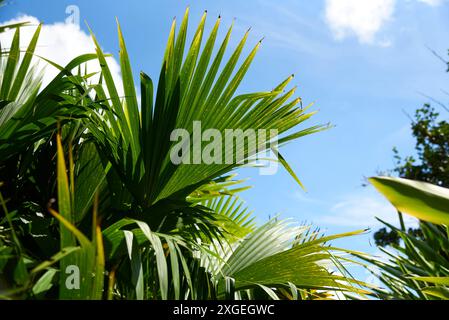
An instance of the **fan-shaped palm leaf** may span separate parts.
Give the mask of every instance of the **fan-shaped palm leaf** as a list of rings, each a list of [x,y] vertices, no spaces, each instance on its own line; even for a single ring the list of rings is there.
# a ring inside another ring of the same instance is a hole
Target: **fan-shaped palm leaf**
[[[217,52],[213,57],[213,50],[217,37],[220,19],[216,23],[202,48],[206,15],[202,17],[191,44],[185,53],[188,16],[187,10],[178,33],[175,37],[175,21],[172,26],[154,99],[152,79],[141,73],[141,91],[140,112],[128,55],[121,31],[119,26],[120,59],[125,97],[121,99],[101,48],[94,37],[106,90],[100,85],[96,86],[97,102],[105,106],[106,112],[93,116],[89,130],[96,140],[101,152],[111,163],[114,171],[126,187],[135,206],[141,208],[145,215],[135,217],[151,224],[149,217],[154,221],[161,221],[157,216],[167,199],[179,201],[178,212],[189,205],[184,200],[201,186],[209,183],[242,164],[173,164],[170,159],[171,142],[170,136],[174,129],[183,128],[193,135],[193,121],[201,121],[202,130],[213,128],[222,132],[226,129],[276,129],[281,135],[311,117],[313,113],[307,113],[302,109],[295,106],[301,99],[288,100],[294,93],[294,89],[285,93],[281,92],[293,77],[288,78],[271,91],[253,93],[236,96],[236,92],[260,45],[256,45],[237,69],[237,64],[248,37],[247,32],[226,63],[222,61],[232,30],[232,26],[228,31]],[[321,130],[322,125],[285,135],[278,140],[282,143]],[[246,159],[269,146],[256,149],[245,146],[245,150],[231,151],[234,160],[237,152],[243,152]],[[152,229],[159,226],[152,224]]]

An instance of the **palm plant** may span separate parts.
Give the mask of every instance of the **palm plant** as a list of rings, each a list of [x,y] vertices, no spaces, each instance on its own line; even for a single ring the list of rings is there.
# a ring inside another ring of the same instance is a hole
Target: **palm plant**
[[[194,121],[201,121],[202,129],[276,129],[281,135],[279,145],[326,128],[326,126],[315,126],[297,131],[296,127],[314,114],[298,107],[300,98],[290,100],[295,90],[283,91],[291,80],[291,76],[270,91],[236,95],[237,90],[259,47],[259,42],[238,68],[237,65],[248,36],[247,32],[225,64],[223,59],[231,34],[232,26],[213,56],[220,18],[202,46],[206,14],[202,17],[191,44],[185,52],[188,20],[188,9],[176,36],[176,23],[173,22],[156,90],[150,77],[140,73],[140,105],[123,36],[119,26],[120,60],[124,97],[119,96],[118,84],[114,83],[104,54],[92,33],[97,54],[78,57],[65,68],[60,67],[61,73],[44,89],[23,93],[24,100],[7,100],[11,90],[5,90],[1,103],[16,115],[4,121],[6,130],[1,132],[0,154],[9,154],[10,162],[0,156],[1,179],[6,185],[5,197],[0,198],[6,218],[0,223],[0,269],[14,278],[15,293],[25,298],[102,299],[171,299],[258,298],[309,299],[326,296],[326,292],[338,291],[364,294],[363,285],[348,275],[343,265],[353,260],[339,255],[347,251],[327,245],[328,241],[360,232],[327,237],[308,236],[306,228],[297,228],[284,221],[273,220],[260,227],[255,227],[250,213],[241,204],[238,193],[244,189],[232,174],[244,161],[230,164],[175,164],[170,161],[171,131],[182,127],[192,134]],[[18,70],[14,61],[18,61],[18,30],[2,73],[3,82],[9,88],[14,76],[26,74],[38,35],[38,30]],[[75,265],[82,271],[81,291],[66,290],[66,268]],[[269,147],[264,142],[254,147],[244,146],[244,150],[222,150],[234,159],[241,153],[246,161]],[[100,82],[91,84],[91,75],[79,66],[91,58],[97,58],[101,68]],[[278,161],[299,181],[280,154]],[[270,272],[261,272],[265,265],[270,265]],[[10,185],[20,181],[12,192]],[[23,106],[17,106],[17,101],[25,101]]]
[[[45,260],[53,250],[51,232],[44,237],[42,235],[53,223],[42,216],[42,212],[46,212],[47,203],[52,198],[56,176],[49,167],[54,161],[56,151],[55,144],[51,142],[57,123],[64,124],[73,123],[76,118],[82,117],[89,108],[79,103],[79,95],[68,95],[67,92],[80,92],[83,77],[73,75],[71,71],[85,62],[95,58],[93,54],[80,56],[69,63],[66,68],[53,64],[61,71],[45,88],[41,88],[42,75],[33,59],[41,27],[37,27],[33,37],[25,50],[20,48],[20,29],[26,23],[21,23],[14,25],[2,26],[0,32],[10,29],[15,32],[9,48],[0,51],[0,184],[3,185],[1,199],[3,210],[6,216],[2,221],[0,246],[2,278],[7,274],[14,274],[6,281],[13,285],[26,286],[28,279],[27,269],[34,258]],[[18,237],[24,230],[28,232],[23,240]],[[29,238],[37,239],[30,247]]]
[[[88,54],[77,57],[64,68],[53,63],[51,64],[61,71],[45,88],[41,90],[42,73],[32,62],[41,27],[37,27],[36,31],[22,57],[20,45],[20,28],[23,24],[7,27],[16,29],[10,48],[1,52],[0,61],[0,68],[2,76],[0,80],[0,157],[4,160],[11,158],[31,145],[53,132],[57,121],[64,123],[71,119],[82,116],[88,109],[79,103],[79,97],[64,94],[71,90],[81,90],[80,83],[83,79],[72,74],[71,70],[96,57],[94,54]]]
[[[309,226],[296,227],[292,226],[290,221],[283,221],[271,220],[235,244],[223,247],[211,246],[211,250],[220,258],[203,257],[203,263],[210,272],[214,281],[216,281],[218,296],[224,296],[229,299],[244,298],[252,299],[261,295],[260,291],[275,300],[285,296],[289,299],[313,299],[321,296],[316,292],[332,292],[337,291],[357,293],[362,295],[367,292],[358,287],[363,283],[351,278],[344,268],[340,268],[336,258],[338,254],[346,251],[342,249],[326,246],[327,241],[344,237],[356,235],[363,231],[326,237],[308,236]],[[333,274],[337,271],[343,271],[342,275]],[[291,267],[288,270],[282,267],[287,264]],[[331,272],[330,268],[335,268]]]
[[[398,210],[401,224],[401,228],[397,228],[383,221],[386,226],[398,233],[403,243],[393,246],[394,251],[380,248],[387,256],[387,260],[363,257],[381,271],[376,274],[387,289],[379,289],[375,291],[376,296],[386,299],[449,299],[449,245],[448,238],[449,212],[447,208],[449,201],[449,190],[432,184],[404,179],[387,177],[371,178],[371,182]],[[417,238],[406,232],[402,218],[402,213],[407,213],[420,219],[420,227],[422,231],[422,238]]]
[[[125,98],[121,100],[102,51],[94,37],[104,80],[109,96],[104,93],[103,86],[95,86],[97,100],[106,111],[100,114],[93,114],[88,125],[89,130],[97,142],[97,146],[111,164],[113,172],[120,178],[124,185],[118,199],[129,199],[133,212],[142,211],[141,217],[154,228],[170,229],[179,216],[170,214],[175,202],[178,211],[190,206],[185,200],[187,196],[201,186],[242,165],[238,161],[231,164],[175,164],[170,161],[170,150],[174,143],[169,140],[174,129],[185,128],[192,135],[194,121],[201,121],[202,130],[213,128],[222,132],[226,129],[276,129],[282,134],[314,115],[294,106],[301,100],[286,101],[294,94],[294,89],[281,93],[293,77],[285,80],[272,91],[252,93],[234,96],[259,47],[258,43],[233,75],[248,35],[244,36],[221,71],[220,67],[232,30],[232,26],[228,31],[216,55],[212,57],[213,49],[217,36],[220,18],[216,23],[204,46],[201,50],[206,14],[202,18],[184,58],[184,51],[187,33],[188,15],[187,9],[178,34],[175,38],[175,20],[172,25],[156,92],[153,99],[153,81],[141,72],[141,91],[140,114],[133,78],[125,44],[119,26],[120,58]],[[322,130],[324,126],[314,126],[279,138],[279,144]],[[244,146],[245,161],[257,152],[265,151],[268,146],[254,148],[250,150],[249,146]],[[230,158],[235,159],[237,151],[223,149],[223,155],[226,151],[232,153]]]

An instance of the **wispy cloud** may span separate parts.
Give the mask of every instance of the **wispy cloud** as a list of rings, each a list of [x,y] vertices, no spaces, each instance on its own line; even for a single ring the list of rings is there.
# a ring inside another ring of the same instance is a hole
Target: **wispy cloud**
[[[301,190],[302,191],[295,191],[292,196],[292,198],[293,198],[301,203],[316,204],[323,204],[323,201],[313,198],[309,196]]]
[[[402,153],[409,154],[413,154],[414,152],[413,148],[415,144],[415,140],[413,136],[410,123],[406,123],[393,131],[382,138],[378,139],[376,143],[376,147],[378,150],[378,152],[383,152],[389,151],[392,156],[393,154],[392,150],[394,147],[399,150],[402,155]]]
[[[392,205],[378,194],[371,188],[363,188],[363,190],[357,191],[344,197],[338,202],[332,206],[328,215],[321,216],[317,221],[320,223],[336,226],[345,227],[371,228],[380,226],[382,224],[374,217],[377,217],[385,221],[394,225],[398,225],[398,220],[396,211]],[[417,220],[411,217],[404,216],[406,224],[411,226],[417,224]]]
[[[249,13],[239,18],[244,24],[243,28],[250,26],[255,26],[254,31],[266,38],[270,45],[285,48],[299,52],[313,55],[323,59],[326,58],[330,48],[320,40],[326,36],[326,32],[317,26],[322,22],[317,19],[310,19],[310,17],[302,13],[301,8],[294,2],[280,2],[274,3],[273,1],[259,0],[258,5],[265,11],[270,12],[268,19],[260,19],[260,15]]]
[[[418,0],[418,1],[426,4],[432,6],[438,6],[442,4],[442,3],[446,1],[447,0]]]

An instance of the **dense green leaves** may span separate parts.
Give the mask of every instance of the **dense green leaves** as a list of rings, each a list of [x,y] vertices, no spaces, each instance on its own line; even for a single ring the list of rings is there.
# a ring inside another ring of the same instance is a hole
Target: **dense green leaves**
[[[378,289],[374,290],[375,296],[382,299],[434,299],[434,296],[428,295],[425,289],[434,286],[432,281],[442,277],[442,280],[449,276],[448,270],[449,266],[449,244],[447,241],[446,230],[426,222],[421,222],[420,227],[423,233],[422,238],[417,238],[403,230],[386,223],[385,224],[400,236],[402,243],[395,245],[391,248],[379,248],[384,253],[384,257],[372,257],[364,256],[361,258],[367,261],[375,267],[369,269],[381,280],[383,289]],[[437,285],[444,286],[443,281]]]
[[[449,221],[449,190],[438,186],[423,182],[389,177],[376,177],[369,180],[400,212],[412,215],[421,220],[420,227],[422,234],[420,239],[411,234],[406,232],[404,227],[399,229],[384,222],[394,232],[400,236],[404,246],[397,244],[393,247],[400,252],[396,256],[382,248],[384,252],[388,254],[388,261],[383,261],[379,259],[367,258],[367,260],[378,267],[381,272],[379,276],[381,280],[390,291],[377,290],[377,294],[381,297],[391,297],[403,299],[448,299],[447,288],[448,284],[447,280],[449,267],[449,243],[447,239],[447,227],[435,225],[431,223],[447,225]]]
[[[202,130],[215,129],[226,138],[226,129],[275,130],[279,135],[279,145],[323,129],[327,126],[297,127],[313,115],[300,105],[301,99],[294,97],[295,89],[286,90],[292,75],[269,91],[241,93],[239,88],[261,45],[260,41],[246,52],[246,44],[251,34],[246,32],[232,51],[228,47],[233,30],[232,25],[219,40],[220,17],[207,35],[206,14],[202,15],[191,42],[187,44],[189,13],[187,9],[178,30],[176,20],[172,24],[157,83],[144,73],[140,73],[140,93],[137,88],[122,30],[118,24],[119,53],[122,81],[116,84],[100,45],[92,32],[96,52],[77,57],[64,67],[40,57],[61,72],[44,88],[40,88],[41,77],[32,64],[41,26],[37,29],[24,54],[19,50],[20,29],[17,25],[10,51],[1,51],[0,110],[0,179],[5,181],[6,198],[0,198],[5,217],[0,220],[0,271],[12,278],[7,295],[19,294],[24,298],[99,299],[311,299],[331,296],[336,291],[363,295],[363,285],[347,275],[342,264],[353,260],[338,256],[343,250],[331,247],[326,242],[355,233],[320,238],[287,221],[272,220],[260,227],[256,226],[252,212],[246,208],[238,193],[248,188],[230,173],[248,163],[253,164],[255,156],[272,148],[278,155],[277,159],[300,185],[299,179],[276,148],[268,145],[272,135],[255,145],[245,144],[240,148],[222,149],[223,159],[232,158],[232,163],[220,162],[206,163],[193,151],[189,162],[174,163],[170,157],[173,130],[182,128],[192,136],[199,122]],[[99,81],[95,84],[83,64],[96,59],[102,68]],[[189,140],[188,147],[194,150],[194,142]]]
[[[0,155],[3,161],[16,155],[40,140],[47,138],[55,131],[57,120],[65,123],[70,119],[85,117],[89,109],[88,106],[79,103],[79,94],[84,94],[81,84],[84,80],[81,76],[73,76],[72,70],[84,63],[97,57],[91,54],[82,55],[72,60],[65,68],[54,64],[61,72],[44,88],[40,89],[42,74],[32,62],[41,27],[38,26],[23,56],[20,49],[20,28],[17,26],[9,51],[0,51],[0,70],[2,74],[0,81]],[[67,90],[77,90],[78,95],[69,96],[65,94]]]

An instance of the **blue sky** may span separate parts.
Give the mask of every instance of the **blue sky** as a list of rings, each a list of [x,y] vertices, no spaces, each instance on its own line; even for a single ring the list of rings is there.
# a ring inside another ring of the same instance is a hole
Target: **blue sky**
[[[231,44],[236,43],[248,28],[252,27],[247,50],[261,38],[265,37],[262,46],[241,88],[241,92],[267,90],[292,73],[296,75],[294,81],[305,104],[312,102],[319,112],[308,124],[331,122],[335,127],[330,130],[298,140],[285,147],[283,154],[305,185],[308,191],[304,193],[282,169],[275,176],[258,176],[257,171],[241,170],[240,176],[248,179],[255,188],[242,194],[261,222],[276,214],[315,224],[328,233],[348,231],[370,227],[374,230],[378,227],[372,217],[395,218],[393,208],[370,188],[362,187],[363,177],[374,175],[376,171],[390,169],[394,166],[392,149],[395,145],[404,156],[413,153],[413,141],[409,129],[409,118],[419,106],[430,100],[422,94],[444,101],[449,100],[449,96],[441,91],[448,88],[448,76],[445,72],[445,65],[429,51],[429,47],[445,58],[449,44],[449,3],[444,0],[328,0],[300,1],[296,0],[206,1],[143,0],[129,1],[42,0],[38,1],[11,0],[9,5],[1,10],[0,22],[27,15],[54,26],[65,21],[67,5],[76,5],[79,9],[82,30],[70,40],[61,37],[61,45],[68,50],[57,52],[47,45],[49,55],[60,55],[52,58],[63,60],[78,50],[87,50],[84,21],[88,22],[105,50],[114,54],[118,52],[115,16],[121,23],[136,75],[141,69],[155,78],[158,74],[172,17],[181,17],[186,7],[190,5],[192,29],[207,8],[209,30],[218,15],[222,15],[222,33],[235,18],[235,29]],[[369,235],[340,242],[340,246],[374,252]],[[71,50],[67,40],[76,46]]]

